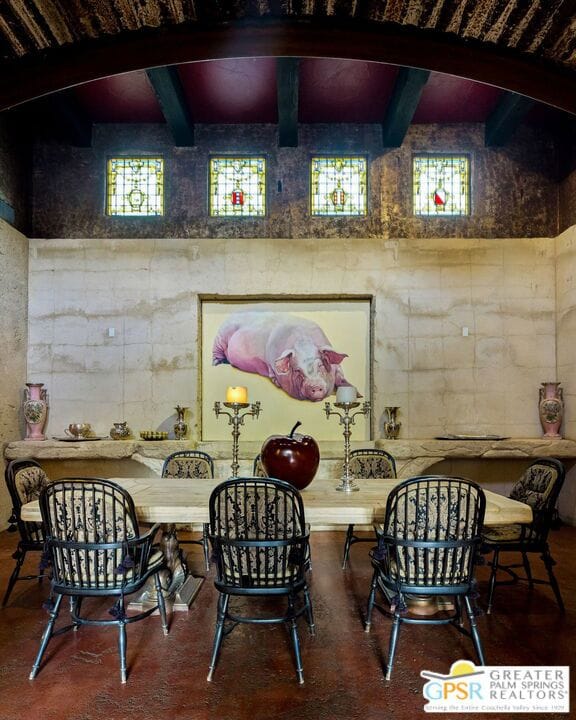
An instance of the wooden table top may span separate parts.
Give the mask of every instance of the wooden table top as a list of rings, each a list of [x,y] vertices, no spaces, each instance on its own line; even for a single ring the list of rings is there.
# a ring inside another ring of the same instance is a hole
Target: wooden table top
[[[209,521],[208,502],[211,491],[222,480],[211,480],[151,477],[136,478],[110,478],[115,482],[129,491],[133,498],[139,520],[143,522],[180,523],[201,523]],[[327,526],[368,525],[383,521],[387,497],[393,487],[405,478],[357,480],[360,491],[351,493],[336,492],[335,488],[339,481],[334,479],[318,479],[302,492],[307,521],[313,529]],[[513,523],[529,523],[533,519],[530,506],[485,489],[486,501],[485,525],[499,525]],[[23,506],[22,519],[29,521],[41,520],[38,502],[34,501]]]

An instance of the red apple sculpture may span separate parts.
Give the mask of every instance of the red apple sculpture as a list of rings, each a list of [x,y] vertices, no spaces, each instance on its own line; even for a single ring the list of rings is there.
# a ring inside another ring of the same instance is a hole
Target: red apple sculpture
[[[317,442],[309,435],[295,434],[296,429],[302,424],[298,421],[287,436],[277,435],[270,436],[264,443],[261,450],[261,462],[268,476],[289,482],[299,490],[306,488],[312,481],[317,471],[320,459],[320,454]]]

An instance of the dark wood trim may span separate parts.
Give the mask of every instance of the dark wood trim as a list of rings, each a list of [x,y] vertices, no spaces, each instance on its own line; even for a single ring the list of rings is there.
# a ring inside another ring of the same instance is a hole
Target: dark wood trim
[[[279,57],[276,62],[277,94],[278,118],[278,147],[298,147],[298,119],[299,97],[299,59],[290,57]]]
[[[194,146],[195,142],[194,135],[194,125],[178,72],[177,67],[161,67],[147,69],[147,75],[156,95],[166,121],[174,140],[175,146],[179,147]]]
[[[529,112],[535,106],[535,101],[524,96],[513,93],[505,93],[500,99],[498,103],[487,119],[485,125],[485,145],[488,147],[499,147],[503,146],[507,143]]]
[[[382,126],[383,147],[392,148],[401,146],[409,127],[420,100],[421,95],[430,75],[430,71],[403,67],[399,71]]]
[[[535,99],[576,114],[576,73],[552,63],[538,61],[525,54],[496,47],[492,44],[459,39],[451,34],[443,34],[427,30],[359,21],[333,22],[323,20],[302,22],[270,20],[250,21],[212,26],[198,25],[137,32],[65,47],[14,62],[0,64],[0,110],[48,93],[104,76],[140,69],[215,58],[276,56],[311,57],[336,57],[384,62],[448,73],[491,84]]]

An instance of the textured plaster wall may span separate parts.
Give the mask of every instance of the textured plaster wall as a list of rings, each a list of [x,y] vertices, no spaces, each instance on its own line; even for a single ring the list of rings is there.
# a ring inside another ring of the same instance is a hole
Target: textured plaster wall
[[[95,125],[92,148],[75,148],[54,143],[37,143],[34,158],[34,185],[33,236],[44,238],[133,238],[137,237],[198,238],[323,238],[370,237],[389,238],[448,237],[484,238],[507,237],[552,237],[558,233],[558,190],[555,178],[555,155],[553,142],[546,133],[523,125],[506,148],[485,148],[483,124],[438,125],[412,125],[401,148],[383,150],[380,125],[300,125],[298,148],[278,148],[276,125],[196,125],[196,148],[176,148],[164,125]],[[268,161],[268,213],[265,219],[233,221],[207,217],[207,171],[209,155],[215,153],[264,153]],[[132,153],[161,153],[166,159],[166,217],[145,219],[111,218],[104,216],[106,158],[111,155]],[[464,218],[414,218],[411,207],[411,161],[413,152],[469,153],[471,159],[472,215]],[[308,209],[308,166],[311,153],[363,153],[369,158],[369,215],[365,218],[311,218]]]
[[[106,434],[113,420],[125,419],[134,430],[173,424],[173,407],[177,402],[192,407],[192,435],[198,439],[198,294],[338,295],[369,294],[374,295],[374,406],[379,435],[384,405],[400,405],[404,437],[430,437],[444,433],[485,432],[517,437],[540,436],[536,397],[540,381],[555,378],[555,247],[552,239],[435,239],[385,240],[373,238],[291,239],[162,239],[126,240],[33,240],[30,247],[29,380],[46,382],[51,395],[50,435],[60,434],[69,421],[91,421],[99,433]],[[285,428],[271,428],[260,422],[262,437]],[[106,328],[115,327],[117,336],[109,339]],[[469,337],[462,337],[462,327],[469,328]]]
[[[20,408],[23,388],[26,381],[27,321],[28,239],[4,221],[0,219],[0,336],[1,340],[0,361],[0,443],[8,442],[22,435]],[[3,480],[0,484],[0,529],[4,529],[12,507]]]
[[[24,233],[29,232],[30,196],[31,158],[32,154],[30,144],[17,125],[17,119],[5,113],[0,115],[0,199],[14,210],[14,226]]]

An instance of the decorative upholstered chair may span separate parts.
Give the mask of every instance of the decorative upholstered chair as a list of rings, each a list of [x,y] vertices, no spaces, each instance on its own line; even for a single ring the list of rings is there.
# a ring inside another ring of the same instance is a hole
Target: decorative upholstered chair
[[[259,454],[254,458],[253,467],[253,471],[252,473],[254,477],[258,477],[263,478],[268,477],[267,473],[264,468],[261,459],[261,455]]]
[[[509,497],[532,506],[533,522],[528,525],[516,524],[484,528],[482,551],[494,553],[492,559],[487,612],[491,613],[495,586],[511,584],[521,579],[528,581],[530,589],[535,584],[550,584],[560,608],[564,612],[564,605],[557,580],[553,572],[554,561],[550,553],[548,542],[548,536],[554,517],[556,503],[565,478],[565,468],[561,462],[553,458],[539,458],[531,464],[513,487]],[[548,574],[548,580],[533,578],[527,553],[539,553]],[[521,552],[522,563],[507,565],[500,564],[500,552]],[[496,581],[498,570],[504,571],[510,576],[509,580]],[[525,574],[524,578],[519,577],[513,569],[523,567]]]
[[[485,664],[472,601],[474,586],[474,563],[481,537],[481,531],[485,510],[485,497],[481,486],[463,478],[437,475],[414,477],[403,482],[393,489],[388,498],[383,526],[378,531],[378,547],[371,552],[374,571],[368,601],[366,620],[366,632],[370,630],[372,614],[377,589],[383,594],[390,610],[377,606],[393,618],[386,675],[386,680],[391,678],[401,623],[430,624],[452,624],[461,632],[472,638],[480,664]],[[444,596],[454,600],[454,611],[447,611],[440,617],[409,616],[407,612],[411,594],[419,598]],[[464,627],[463,603],[469,620],[469,630]]]
[[[175,452],[170,455],[165,459],[162,470],[162,477],[188,478],[195,479],[214,479],[214,463],[212,457],[208,454],[204,452],[195,450],[184,450]],[[198,544],[202,545],[203,549],[206,572],[210,571],[210,556],[208,534],[208,523],[203,524],[202,537],[200,540],[179,540],[180,544]]]
[[[52,636],[66,629],[76,629],[83,624],[118,627],[121,682],[126,682],[126,625],[145,618],[158,609],[165,635],[168,631],[165,605],[159,573],[166,569],[164,555],[152,542],[160,525],[155,525],[145,534],[140,536],[134,504],[128,492],[111,481],[94,478],[76,478],[56,481],[41,491],[40,506],[46,537],[46,548],[52,567],[50,615],[29,679],[34,679],[38,672],[46,648]],[[136,615],[128,616],[125,610],[125,596],[139,590],[152,575],[154,577],[157,600],[152,607]],[[112,619],[87,618],[80,613],[84,597],[116,596],[117,600],[110,612]],[[54,629],[63,596],[70,596],[72,624],[54,633]]]
[[[210,500],[210,535],[217,565],[216,587],[219,593],[214,645],[207,681],[212,680],[223,637],[239,622],[264,624],[284,622],[289,624],[294,652],[298,681],[303,684],[303,673],[296,619],[305,613],[312,635],[314,631],[312,606],[305,574],[306,562],[309,552],[309,530],[305,522],[303,504],[299,491],[289,484],[279,480],[255,478],[235,478],[222,483],[213,490]],[[269,617],[238,615],[229,611],[230,596],[255,597],[283,596],[287,598],[287,611],[279,616]],[[225,621],[231,621],[231,626],[225,629]],[[303,603],[297,600],[303,593]]]
[[[378,449],[359,449],[350,452],[350,471],[353,477],[358,479],[379,478],[397,478],[395,460],[388,452]],[[344,569],[347,564],[351,545],[358,542],[370,542],[374,544],[374,536],[368,537],[359,537],[354,534],[354,525],[350,524],[347,529],[344,548],[342,568]]]
[[[41,523],[23,521],[20,515],[22,505],[39,497],[41,490],[48,485],[49,481],[45,473],[39,464],[33,460],[28,459],[12,460],[8,465],[5,472],[5,478],[12,502],[12,512],[9,522],[9,531],[19,531],[20,537],[17,548],[13,555],[16,565],[10,577],[6,591],[3,599],[2,606],[6,605],[17,580],[41,579],[45,576],[41,573],[33,575],[19,576],[28,551],[43,552],[44,546],[44,536]]]

